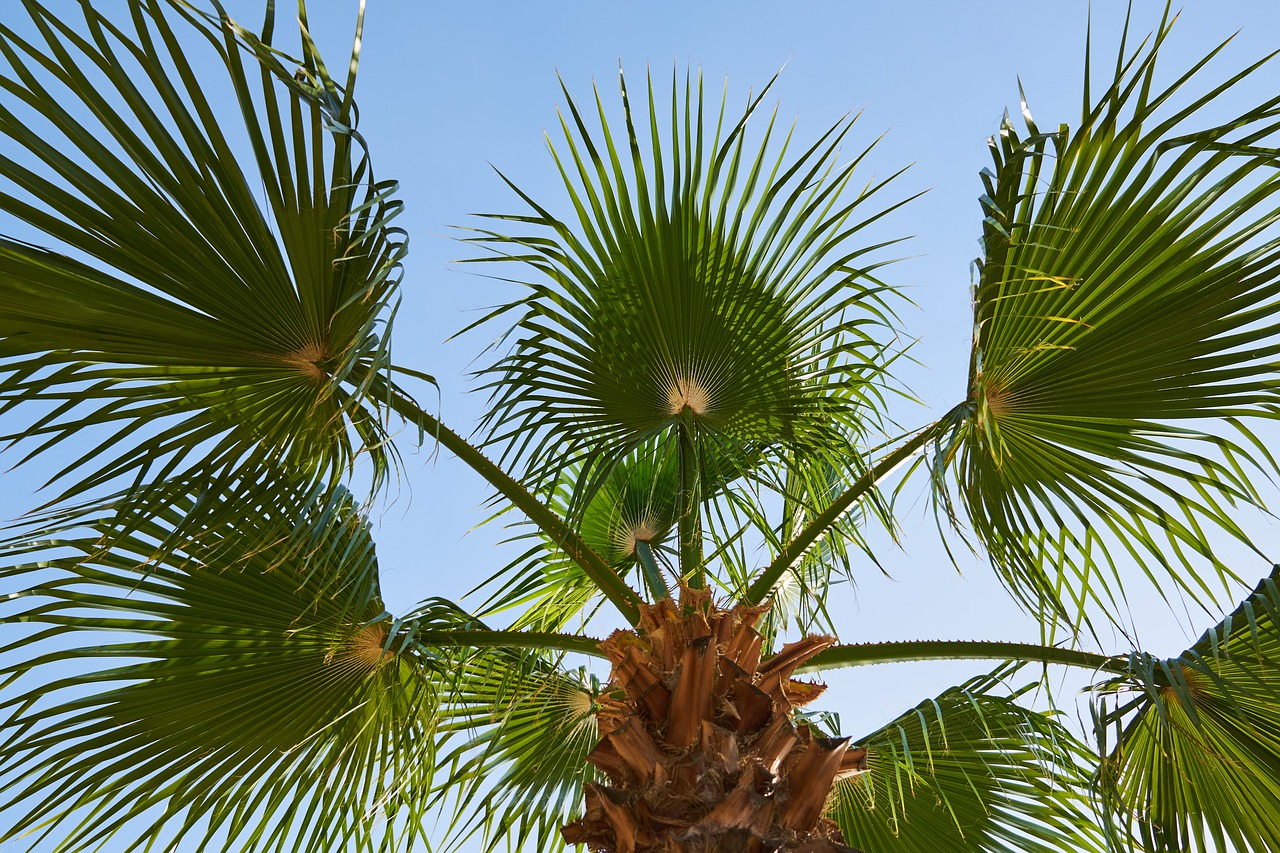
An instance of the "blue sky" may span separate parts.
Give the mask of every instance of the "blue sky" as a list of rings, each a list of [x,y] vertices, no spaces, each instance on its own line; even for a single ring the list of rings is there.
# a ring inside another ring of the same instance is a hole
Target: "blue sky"
[[[1019,78],[1041,126],[1077,121],[1088,5],[1081,2],[1019,4],[808,2],[438,4],[411,0],[369,0],[357,99],[378,176],[399,180],[412,242],[394,348],[398,362],[435,374],[440,383],[440,417],[460,432],[470,432],[484,406],[467,374],[496,328],[448,339],[486,307],[510,298],[514,291],[451,264],[470,251],[453,238],[474,212],[519,212],[520,203],[493,170],[498,168],[530,195],[555,207],[565,203],[542,133],[555,128],[560,76],[575,97],[588,97],[593,81],[614,105],[619,62],[637,88],[647,68],[662,82],[673,70],[700,69],[709,90],[727,84],[732,103],[782,71],[769,96],[783,119],[796,119],[798,140],[811,140],[848,112],[860,112],[850,151],[885,135],[864,173],[867,179],[912,166],[898,183],[900,195],[929,191],[886,222],[887,233],[912,237],[888,275],[915,303],[901,312],[906,339],[918,339],[902,377],[921,402],[898,405],[894,415],[908,428],[932,420],[964,397],[969,337],[969,262],[978,254],[980,171],[988,162],[986,138],[997,130],[1005,107],[1017,112]],[[980,559],[961,554],[958,572],[939,546],[927,502],[905,500],[903,549],[886,544],[881,556],[891,579],[869,565],[835,600],[843,641],[929,637],[1035,640],[1037,628],[1010,603]],[[481,526],[486,489],[480,479],[442,454],[411,451],[406,440],[406,469],[396,500],[377,514],[384,592],[393,611],[433,595],[456,598],[511,555],[496,544],[502,531]],[[1209,73],[1213,80],[1280,46],[1280,4],[1231,0],[1187,0],[1165,57],[1166,68],[1182,69],[1238,29],[1241,35]],[[840,711],[847,734],[871,731],[920,700],[983,670],[981,665],[875,667],[834,675],[823,706]],[[1147,586],[1131,589],[1139,637],[1154,651],[1176,654],[1210,623],[1209,617],[1170,613]],[[347,49],[356,0],[312,0],[311,17],[318,39],[334,65]],[[1125,3],[1096,2],[1092,11],[1096,58],[1110,61],[1123,23]],[[8,518],[30,505],[34,479],[21,471],[7,474],[0,514]],[[1264,72],[1237,94],[1239,107],[1280,90],[1280,66]],[[1134,30],[1144,35],[1158,24],[1164,4],[1143,0],[1133,3]],[[227,8],[250,24],[259,18],[259,0],[233,0]],[[1275,525],[1258,521],[1262,547],[1277,542]]]

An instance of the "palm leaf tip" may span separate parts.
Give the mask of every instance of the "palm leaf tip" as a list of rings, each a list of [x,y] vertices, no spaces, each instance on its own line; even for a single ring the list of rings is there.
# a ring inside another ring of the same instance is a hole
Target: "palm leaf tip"
[[[57,476],[65,499],[101,496],[103,488],[128,483],[141,505],[150,485],[174,478],[217,489],[284,467],[330,482],[349,473],[357,456],[366,451],[376,482],[393,462],[375,379],[390,369],[386,335],[406,242],[391,222],[400,207],[392,184],[374,180],[348,95],[354,79],[331,81],[309,40],[294,61],[223,16],[200,13],[183,3],[129,1],[126,15],[109,15],[85,4],[82,27],[74,29],[38,3],[24,3],[33,36],[0,25],[0,132],[21,155],[0,160],[2,229],[40,236],[0,240],[0,407],[33,413],[25,427],[7,436],[34,454],[80,446]],[[230,117],[217,115],[206,90],[212,88],[210,65],[222,71],[240,109],[245,150],[238,149]],[[294,63],[309,74],[308,83],[294,78]],[[85,452],[85,435],[97,441]]]
[[[49,541],[11,544],[0,578],[9,595],[5,620],[25,623],[25,635],[7,648],[21,657],[3,666],[0,762],[6,769],[2,807],[13,820],[0,839],[57,837],[57,853],[97,849],[106,836],[140,847],[202,839],[225,850],[389,850],[423,837],[422,808],[432,768],[431,718],[439,676],[434,658],[417,652],[383,611],[367,524],[349,500],[341,512],[330,504],[282,506],[151,562],[157,546],[191,499],[103,550],[98,530],[79,518]],[[314,526],[305,553],[289,533],[301,519]]]
[[[1095,722],[1104,760],[1097,778],[1100,801],[1110,814],[1117,839],[1138,841],[1150,852],[1233,849],[1247,853],[1271,851],[1280,837],[1280,646],[1280,570],[1278,566],[1235,611],[1177,658],[1162,660],[1142,653],[1132,656],[1129,676],[1099,685]]]
[[[506,444],[511,459],[556,459],[533,474],[549,477],[588,454],[604,469],[653,436],[685,427],[719,441],[726,448],[829,445],[843,440],[837,425],[857,425],[876,396],[867,389],[880,378],[886,341],[874,329],[891,325],[887,288],[875,279],[861,230],[893,204],[874,210],[882,182],[857,195],[846,194],[853,167],[837,163],[840,143],[850,126],[844,121],[799,156],[788,160],[771,117],[760,117],[756,97],[741,117],[705,102],[700,81],[672,82],[672,137],[659,129],[657,97],[650,81],[648,122],[628,98],[625,78],[621,78],[625,135],[616,133],[597,94],[598,129],[593,129],[572,97],[561,121],[563,143],[552,149],[574,213],[563,220],[524,195],[533,215],[490,217],[497,222],[533,226],[528,235],[481,228],[471,241],[493,252],[482,261],[517,262],[528,271],[531,294],[493,313],[520,312],[507,337],[512,349],[483,373],[494,398],[490,440]],[[759,137],[749,139],[748,119],[764,122]]]
[[[1005,579],[1034,608],[1047,602],[1073,624],[1094,604],[1104,609],[1123,601],[1117,567],[1132,556],[1157,585],[1167,575],[1184,594],[1210,607],[1240,580],[1205,544],[1202,529],[1212,526],[1252,547],[1238,523],[1239,506],[1262,503],[1253,481],[1273,475],[1276,464],[1250,424],[1279,412],[1272,374],[1280,346],[1280,237],[1275,228],[1280,180],[1273,167],[1278,101],[1274,98],[1225,123],[1205,127],[1207,106],[1256,72],[1256,66],[1187,98],[1203,61],[1162,90],[1155,85],[1156,61],[1169,30],[1165,25],[1132,54],[1122,46],[1117,75],[1083,114],[1078,128],[1041,131],[1025,109],[1025,136],[1008,119],[990,143],[995,165],[983,173],[983,252],[974,289],[974,335],[967,402],[952,414],[950,435],[942,442],[943,502],[953,493]]]

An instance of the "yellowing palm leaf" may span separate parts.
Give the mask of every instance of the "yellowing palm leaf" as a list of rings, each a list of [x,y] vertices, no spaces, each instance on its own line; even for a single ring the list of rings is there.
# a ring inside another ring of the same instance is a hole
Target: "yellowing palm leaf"
[[[1115,76],[1095,103],[1087,92],[1079,128],[1042,132],[1023,108],[1028,134],[1022,138],[1008,120],[991,144],[995,170],[985,171],[983,254],[974,293],[975,324],[968,401],[948,416],[938,464],[953,477],[962,508],[1006,582],[1034,607],[1050,604],[1055,616],[1076,623],[1093,603],[1110,608],[1123,599],[1118,565],[1132,557],[1158,585],[1167,579],[1206,605],[1234,591],[1240,578],[1213,555],[1201,527],[1214,527],[1248,544],[1233,507],[1260,503],[1252,478],[1275,469],[1272,458],[1245,420],[1274,417],[1280,400],[1272,375],[1280,355],[1280,242],[1272,228],[1280,211],[1280,178],[1273,167],[1276,149],[1265,147],[1280,127],[1280,99],[1272,99],[1230,121],[1204,128],[1200,115],[1213,99],[1247,77],[1257,65],[1185,101],[1176,100],[1211,55],[1163,90],[1155,87],[1156,59],[1168,32],[1168,21],[1133,54],[1122,45]]]

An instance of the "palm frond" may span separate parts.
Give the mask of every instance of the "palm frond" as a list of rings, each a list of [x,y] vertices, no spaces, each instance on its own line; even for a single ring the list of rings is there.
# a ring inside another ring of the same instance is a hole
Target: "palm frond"
[[[833,494],[840,492],[848,479],[824,453],[802,458],[792,454],[765,453],[731,466],[725,464],[729,451],[701,455],[708,464],[698,475],[703,494],[703,532],[711,546],[705,564],[713,576],[730,591],[747,587],[754,567],[745,547],[755,532],[777,547]],[[645,442],[617,463],[577,511],[576,527],[586,545],[599,555],[622,577],[645,574],[641,551],[648,544],[657,578],[650,590],[652,598],[663,597],[660,590],[674,588],[680,575],[674,556],[679,482],[677,443],[670,436]],[[531,531],[527,522],[516,522],[510,542],[528,545],[522,553],[476,588],[489,592],[478,613],[485,617],[518,610],[513,627],[553,631],[564,630],[572,621],[589,619],[601,599],[597,586],[549,534]],[[842,516],[820,543],[774,591],[763,629],[770,638],[778,628],[794,621],[802,630],[831,621],[822,611],[827,587],[835,580],[850,578],[850,543],[870,553],[861,533],[862,513],[860,508]],[[560,515],[569,515],[581,489],[582,467],[567,468],[560,486],[550,491],[549,504]],[[762,508],[776,496],[784,506],[780,523]],[[888,523],[882,503],[874,502],[880,518]],[[501,510],[490,521],[506,516]]]
[[[669,442],[650,442],[634,450],[612,470],[578,511],[575,527],[585,545],[599,555],[611,570],[624,578],[636,569],[638,542],[645,542],[659,549],[670,536],[675,525],[678,466],[676,456]],[[600,599],[600,589],[551,536],[520,520],[512,525],[516,532],[509,541],[529,544],[527,550],[485,580],[476,590],[488,590],[488,597],[478,610],[483,617],[519,609],[513,626],[538,630],[561,630]],[[549,493],[549,504],[556,513],[567,516],[581,467],[567,468],[561,483]],[[497,519],[507,514],[500,510]]]
[[[1237,850],[1241,853],[1268,853],[1280,838],[1280,691],[1280,570],[1278,566],[1235,611],[1177,658],[1162,660],[1142,653],[1132,656],[1128,676],[1099,685],[1095,724],[1104,761],[1097,781],[1101,804],[1114,819],[1117,840],[1126,844],[1136,839],[1149,852]]]
[[[641,551],[646,544],[652,553],[654,580],[649,590],[675,587],[680,573],[670,557],[678,515],[679,467],[678,448],[672,435],[647,440],[620,459],[585,498],[584,467],[578,464],[563,470],[560,482],[548,491],[548,505],[562,517],[575,513],[575,527],[584,542],[620,576],[650,573],[642,567]],[[598,585],[564,551],[560,542],[544,531],[530,532],[526,523],[517,521],[513,526],[518,532],[509,541],[531,543],[525,552],[484,581],[480,588],[491,590],[479,613],[485,616],[520,608],[515,625],[540,630],[561,630],[574,619],[594,611],[591,603],[600,601]],[[703,454],[699,481],[705,505],[712,508],[753,461],[728,452]],[[703,531],[714,543],[730,538],[734,531],[725,530],[725,514],[707,511]],[[502,509],[494,518],[504,517]]]
[[[259,38],[222,15],[204,14],[177,0],[132,0],[113,18],[83,2],[77,29],[37,2],[23,0],[33,37],[0,23],[0,132],[11,146],[0,160],[0,232],[22,233],[0,241],[0,412],[28,412],[27,423],[3,437],[31,455],[66,455],[54,476],[62,501],[102,496],[104,489],[129,487],[129,509],[142,518],[198,485],[207,492],[254,491],[280,470],[318,482],[338,482],[363,454],[376,486],[394,460],[372,383],[390,367],[386,335],[407,240],[390,223],[400,207],[393,184],[374,180],[352,103],[359,39],[345,81],[333,81],[304,31],[301,59],[291,59],[272,45],[273,9]],[[226,70],[225,89],[239,107],[239,122],[214,110],[216,83],[191,59],[200,52]]]
[[[440,782],[435,803],[453,812],[451,831],[459,841],[480,834],[487,851],[504,844],[509,849],[556,850],[563,846],[559,828],[581,814],[584,783],[595,778],[587,757],[599,739],[594,705],[600,684],[582,670],[563,671],[541,656],[518,657],[504,653],[473,656],[453,689],[441,697],[440,731],[454,733],[453,748],[445,753],[442,745]]]
[[[995,692],[1007,670],[974,679],[923,703],[860,742],[867,750],[865,773],[838,782],[829,810],[851,847],[876,853],[942,851],[969,851],[991,853],[1059,853],[1064,850],[1104,851],[1102,835],[1091,818],[1084,765],[1088,750],[1052,717],[1017,706],[1016,697]]]
[[[974,333],[968,401],[949,415],[950,430],[939,446],[940,496],[946,502],[953,483],[963,512],[1007,584],[1033,609],[1044,607],[1075,626],[1092,606],[1113,611],[1124,601],[1120,565],[1134,560],[1157,588],[1171,585],[1209,608],[1243,584],[1209,547],[1205,532],[1213,528],[1250,545],[1238,522],[1239,507],[1261,504],[1253,482],[1274,475],[1274,459],[1252,429],[1280,411],[1274,375],[1280,353],[1280,199],[1274,139],[1280,126],[1280,97],[1215,125],[1204,116],[1215,99],[1257,74],[1262,62],[1185,98],[1221,46],[1162,89],[1157,84],[1157,59],[1172,23],[1167,21],[1132,53],[1122,42],[1116,72],[1095,104],[1087,98],[1078,128],[1040,131],[1024,105],[1025,137],[1007,120],[990,144],[995,168],[983,172],[983,253],[974,290]]]
[[[838,164],[839,148],[853,122],[842,120],[809,149],[789,159],[788,138],[759,108],[764,91],[739,114],[705,99],[701,79],[672,77],[670,129],[663,129],[652,81],[648,89],[648,121],[632,106],[620,74],[625,134],[616,134],[596,93],[597,130],[565,90],[569,114],[560,118],[564,145],[551,148],[575,214],[565,220],[521,193],[532,214],[489,217],[527,230],[526,234],[480,229],[469,241],[493,254],[476,260],[517,264],[528,295],[493,312],[489,319],[514,314],[509,351],[483,372],[493,398],[489,440],[504,447],[505,459],[527,463],[527,480],[546,486],[568,465],[584,465],[583,487],[589,495],[611,468],[644,442],[679,430],[685,417],[703,457],[728,452],[730,468],[773,445],[816,449],[840,444],[839,425],[860,425],[874,396],[865,390],[881,379],[889,290],[875,279],[869,253],[880,247],[856,243],[867,225],[898,205],[877,206],[885,180],[846,196],[856,163]]]
[[[60,853],[95,850],[109,837],[123,851],[177,847],[199,840],[202,850],[394,851],[424,838],[422,823],[432,764],[431,712],[439,669],[431,657],[417,653],[384,609],[378,593],[377,564],[365,521],[350,501],[256,507],[239,526],[205,536],[152,562],[156,551],[191,500],[102,549],[107,522],[54,532],[51,540],[11,544],[0,579],[6,593],[4,621],[21,633],[0,650],[0,767],[0,810],[14,819],[0,839]],[[304,552],[291,532],[299,524],[313,526]]]

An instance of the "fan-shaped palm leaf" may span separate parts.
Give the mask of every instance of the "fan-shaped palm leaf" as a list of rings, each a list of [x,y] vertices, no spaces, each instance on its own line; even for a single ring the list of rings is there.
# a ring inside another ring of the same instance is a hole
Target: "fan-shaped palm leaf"
[[[439,730],[456,732],[455,747],[439,759],[442,769],[437,803],[452,805],[455,816],[453,827],[460,839],[481,832],[489,849],[504,843],[511,848],[557,849],[561,846],[560,827],[581,813],[582,785],[595,777],[586,759],[599,738],[594,702],[600,686],[583,672],[562,672],[541,656],[519,657],[509,653],[472,656],[455,688],[442,696]]]
[[[561,117],[564,147],[552,149],[576,216],[566,221],[522,194],[533,214],[490,218],[532,229],[526,235],[484,230],[471,240],[496,254],[481,260],[515,261],[535,274],[526,297],[494,312],[515,315],[512,350],[485,372],[494,394],[491,440],[505,444],[508,459],[531,461],[531,479],[548,485],[567,464],[585,464],[583,487],[588,494],[612,466],[654,435],[682,433],[703,457],[724,452],[751,457],[771,444],[830,450],[836,460],[844,447],[839,425],[857,425],[868,402],[867,386],[879,379],[884,344],[872,327],[889,324],[882,286],[871,277],[870,247],[853,241],[884,209],[864,213],[883,181],[850,198],[841,195],[852,179],[853,165],[837,165],[838,149],[852,122],[840,122],[813,146],[788,162],[785,142],[775,146],[774,120],[759,114],[757,96],[740,116],[705,103],[701,82],[672,83],[670,131],[661,128],[654,90],[649,84],[648,126],[633,112],[620,76],[626,137],[615,136],[597,95],[598,131],[592,129],[568,93],[568,117]],[[749,141],[748,120],[764,122],[756,142]]]
[[[1122,43],[1115,76],[1095,104],[1087,88],[1080,127],[1041,133],[1024,108],[1026,139],[1007,121],[991,144],[996,167],[985,173],[983,256],[974,293],[975,327],[968,402],[950,415],[951,435],[942,443],[942,465],[953,465],[963,509],[1007,582],[1032,603],[1065,594],[1058,614],[1075,620],[1092,598],[1105,606],[1119,600],[1118,551],[1138,561],[1157,584],[1165,575],[1199,600],[1214,601],[1236,580],[1205,542],[1202,526],[1214,526],[1247,542],[1232,515],[1232,503],[1257,503],[1248,468],[1272,459],[1242,418],[1273,417],[1280,400],[1272,377],[1280,350],[1280,242],[1275,227],[1280,210],[1274,148],[1260,147],[1280,129],[1280,97],[1207,129],[1202,116],[1212,101],[1258,70],[1256,65],[1190,99],[1177,99],[1213,54],[1161,90],[1155,83],[1157,57],[1169,31],[1168,21],[1133,54]]]
[[[850,845],[870,853],[956,851],[1016,853],[1058,853],[1063,850],[1103,851],[1102,835],[1088,814],[1087,776],[1082,769],[1087,750],[1050,716],[1020,708],[1013,697],[994,693],[1001,680],[993,675],[976,678],[918,706],[861,742],[867,748],[867,772],[839,782],[829,809]]]
[[[584,507],[577,525],[585,541],[612,565],[617,566],[636,561],[638,544],[647,543],[652,547],[660,546],[675,529],[677,496],[679,485],[678,456],[673,442],[650,441],[641,446],[616,466]],[[571,486],[561,491],[557,502],[562,509],[568,510]],[[701,476],[705,484],[710,479],[708,471]]]
[[[678,460],[669,442],[650,442],[640,447],[616,466],[582,506],[575,525],[583,541],[614,571],[625,578],[639,562],[642,551],[649,564],[641,567],[650,589],[663,589],[668,582],[654,558],[653,549],[661,547],[675,526],[678,484]],[[520,533],[512,541],[534,541],[532,547],[490,577],[479,588],[493,590],[479,612],[485,616],[521,607],[514,626],[560,631],[601,595],[596,583],[563,550],[560,543],[543,531]],[[582,470],[576,466],[565,471],[565,484],[551,493],[550,507],[562,514],[569,512],[574,483]],[[518,530],[527,526],[517,523]]]
[[[375,183],[355,123],[352,96],[359,42],[341,86],[329,77],[304,28],[302,59],[292,61],[272,47],[273,7],[260,40],[226,18],[199,13],[177,0],[130,0],[118,23],[84,1],[78,30],[33,0],[24,0],[31,37],[0,23],[0,133],[11,145],[0,161],[2,230],[30,235],[0,239],[0,411],[37,401],[28,424],[5,438],[22,440],[30,452],[76,448],[59,473],[67,498],[132,479],[130,506],[144,516],[196,483],[208,492],[261,488],[280,467],[324,483],[337,480],[366,451],[376,479],[388,466],[388,448],[370,382],[390,364],[384,335],[406,241],[387,224],[399,208],[391,185]],[[239,105],[241,128],[216,110],[208,70],[191,59],[201,50],[227,72],[226,89]],[[181,482],[158,494],[143,487],[168,480]],[[84,450],[85,428],[96,428],[97,443]]]
[[[432,764],[429,726],[433,695],[430,658],[411,652],[379,600],[376,561],[365,521],[347,505],[258,507],[257,518],[172,552],[158,565],[146,564],[179,517],[172,509],[103,552],[99,530],[8,548],[7,557],[40,561],[7,567],[0,577],[9,593],[5,622],[24,624],[20,638],[4,647],[0,764],[5,767],[1,808],[16,821],[0,833],[0,840],[55,838],[58,853],[97,849],[107,836],[133,850],[203,839],[201,850],[395,850],[421,836],[420,821]],[[291,531],[299,523],[315,525],[305,553],[289,545]]]
[[[653,599],[666,597],[680,575],[669,555],[674,552],[673,534],[677,524],[680,486],[679,451],[675,437],[668,436],[648,440],[617,462],[576,511],[575,528],[584,543],[622,577],[637,569]],[[537,543],[480,585],[493,591],[479,611],[485,616],[519,607],[524,610],[515,625],[540,630],[561,630],[601,595],[597,583],[564,550],[553,534],[540,530],[535,533],[519,533],[512,541],[533,540]],[[704,466],[698,475],[703,500],[710,506],[724,497],[745,469],[759,461],[726,451],[703,455]],[[582,465],[564,469],[561,484],[550,491],[549,506],[559,515],[568,516],[581,492]],[[740,532],[741,525],[726,531],[727,513],[707,512],[704,533],[714,542],[729,539]],[[724,556],[719,550],[710,557]]]
[[[1099,776],[1101,803],[1116,817],[1122,839],[1138,838],[1150,853],[1233,850],[1248,853],[1273,851],[1280,836],[1280,815],[1274,806],[1280,801],[1280,571],[1278,567],[1230,616],[1209,631],[1187,652],[1169,661],[1138,654],[1131,659],[1129,676],[1099,686],[1104,693],[1096,713],[1100,747],[1106,757]],[[1114,732],[1114,745],[1108,753],[1108,738]]]

